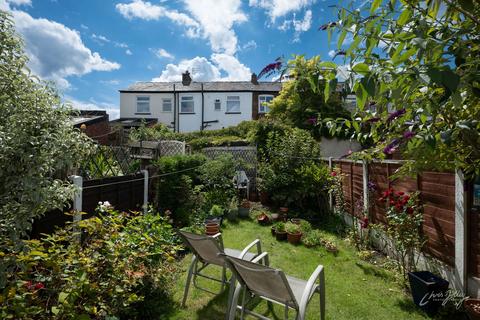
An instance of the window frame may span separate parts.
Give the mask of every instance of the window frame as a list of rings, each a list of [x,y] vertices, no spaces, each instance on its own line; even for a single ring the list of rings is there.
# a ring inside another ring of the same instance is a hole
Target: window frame
[[[192,95],[190,96],[181,96],[180,99],[180,110],[179,114],[195,114],[195,109],[194,96]],[[183,111],[183,102],[191,102],[192,106],[192,111]],[[189,99],[185,99],[186,98],[191,98]],[[185,101],[184,100],[184,99],[187,100]]]
[[[227,96],[226,105],[226,110],[225,114],[241,114],[241,100],[239,95],[229,95],[231,96]],[[229,110],[229,102],[238,102],[238,111],[236,110]],[[237,99],[230,99],[232,98],[239,98]]]
[[[162,98],[162,112],[166,113],[170,113],[173,112],[173,99],[171,98]],[[168,101],[169,101],[170,106],[170,110],[165,110],[165,102]]]
[[[151,96],[142,95],[138,95],[140,96],[136,96],[136,107],[135,114],[144,115],[149,115],[151,114],[150,97]],[[146,103],[148,107],[148,111],[139,111],[139,101],[141,104],[145,104]],[[141,99],[147,99],[145,100],[141,101],[143,100]]]
[[[219,98],[215,99],[214,100],[214,111],[220,111],[222,110],[221,103],[221,99]],[[218,109],[217,106],[217,102],[218,104]]]
[[[261,114],[265,114],[270,112],[270,108],[269,107],[262,104],[262,98],[271,98],[271,100],[269,101],[263,101],[264,103],[268,103],[272,100],[274,99],[274,95],[270,94],[262,94],[258,96],[258,113]],[[264,108],[263,112],[262,109],[262,108]]]

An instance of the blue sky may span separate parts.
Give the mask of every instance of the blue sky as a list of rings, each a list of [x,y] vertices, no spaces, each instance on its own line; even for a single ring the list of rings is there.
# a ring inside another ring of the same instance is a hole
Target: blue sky
[[[288,58],[294,54],[319,55],[324,59],[330,59],[329,52],[336,47],[328,44],[326,32],[316,31],[320,25],[335,19],[335,10],[327,6],[338,3],[337,1],[325,0],[186,0],[179,1],[145,0],[0,0],[0,9],[9,10],[13,15],[18,31],[25,39],[26,51],[30,58],[30,69],[42,78],[56,81],[65,99],[70,101],[78,108],[91,109],[95,108],[106,109],[113,119],[118,116],[119,90],[137,81],[167,81],[178,80],[181,73],[187,69],[193,74],[195,80],[249,80],[251,72],[259,72],[264,66],[280,56]]]

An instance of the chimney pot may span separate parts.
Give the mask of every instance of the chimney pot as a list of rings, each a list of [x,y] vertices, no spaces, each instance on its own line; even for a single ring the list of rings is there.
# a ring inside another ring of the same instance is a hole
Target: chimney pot
[[[189,71],[184,72],[186,73],[182,73],[182,84],[185,86],[189,86],[192,81],[192,79],[191,79]]]
[[[251,76],[251,82],[252,84],[257,85],[259,84],[258,81],[257,75],[254,73],[252,73]]]

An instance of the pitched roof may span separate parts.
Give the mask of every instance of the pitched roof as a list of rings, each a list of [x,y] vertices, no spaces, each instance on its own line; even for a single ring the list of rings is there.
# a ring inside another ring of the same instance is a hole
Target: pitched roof
[[[125,89],[120,90],[120,92],[173,92],[175,86],[175,91],[180,92],[198,92],[202,91],[202,83],[203,85],[203,91],[225,91],[229,92],[242,91],[249,91],[254,92],[258,91],[265,92],[276,92],[280,91],[282,84],[278,82],[260,82],[256,85],[248,81],[220,81],[218,82],[191,82],[190,86],[185,86],[180,82],[139,82],[132,85]]]

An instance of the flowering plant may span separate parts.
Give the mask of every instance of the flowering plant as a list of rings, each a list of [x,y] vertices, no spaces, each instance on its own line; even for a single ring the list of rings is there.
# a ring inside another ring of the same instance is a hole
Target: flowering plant
[[[386,217],[387,221],[386,231],[392,242],[392,246],[391,251],[399,264],[398,267],[406,280],[407,273],[415,269],[416,265],[415,255],[415,251],[420,251],[425,242],[421,232],[421,228],[423,221],[423,214],[421,205],[418,202],[419,193],[417,192],[411,194],[407,194],[401,191],[394,191],[391,187],[388,190],[383,192],[382,196],[379,200],[386,203],[387,207]]]

